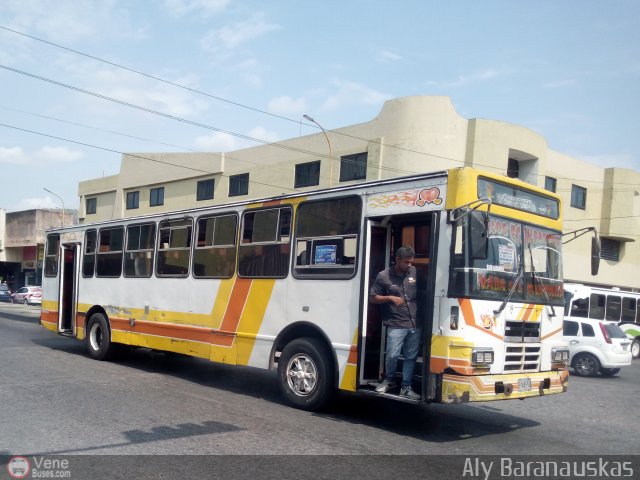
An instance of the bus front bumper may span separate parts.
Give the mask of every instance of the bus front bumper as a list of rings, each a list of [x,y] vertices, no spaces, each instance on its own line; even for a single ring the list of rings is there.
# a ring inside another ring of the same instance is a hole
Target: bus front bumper
[[[442,380],[442,393],[440,401],[446,404],[517,399],[561,393],[566,392],[568,383],[569,371],[564,370],[528,373],[481,375],[460,375],[444,374]]]

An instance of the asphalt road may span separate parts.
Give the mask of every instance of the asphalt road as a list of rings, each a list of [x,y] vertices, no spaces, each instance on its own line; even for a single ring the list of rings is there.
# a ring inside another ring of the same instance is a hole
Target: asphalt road
[[[0,304],[0,455],[151,454],[377,454],[460,454],[464,455],[587,454],[637,454],[640,425],[636,417],[640,379],[640,360],[615,377],[585,379],[571,376],[568,394],[479,405],[432,405],[426,408],[343,393],[332,410],[320,413],[303,412],[287,406],[279,394],[273,373],[254,369],[217,365],[200,359],[172,358],[145,350],[133,350],[114,362],[99,362],[86,357],[82,343],[53,334],[38,325],[39,307]]]

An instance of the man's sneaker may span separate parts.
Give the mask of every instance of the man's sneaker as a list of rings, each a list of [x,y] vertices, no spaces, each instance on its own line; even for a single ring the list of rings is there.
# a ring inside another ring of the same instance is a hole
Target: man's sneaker
[[[396,387],[397,385],[395,381],[390,381],[386,379],[384,379],[382,383],[381,383],[376,387],[375,391],[379,393],[385,393],[391,389]]]
[[[421,396],[417,393],[413,391],[414,390],[410,387],[402,387],[400,391],[400,392],[399,396],[413,400],[420,400]]]

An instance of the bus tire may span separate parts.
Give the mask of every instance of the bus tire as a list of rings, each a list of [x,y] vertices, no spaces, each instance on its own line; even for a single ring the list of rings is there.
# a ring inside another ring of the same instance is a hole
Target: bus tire
[[[86,343],[88,354],[93,358],[99,360],[108,360],[113,357],[115,350],[115,346],[110,339],[110,331],[107,319],[105,315],[101,313],[94,313],[88,320],[86,332]]]
[[[632,357],[635,359],[640,358],[640,337],[635,337],[631,345],[631,349]]]
[[[573,364],[574,371],[576,375],[584,377],[591,377],[596,376],[600,369],[600,363],[596,357],[591,354],[587,353],[581,353],[574,357]]]
[[[285,398],[297,408],[312,411],[316,411],[327,405],[335,393],[334,382],[334,371],[326,348],[317,340],[313,338],[299,338],[287,344],[283,350],[278,362],[278,371],[279,387]]]

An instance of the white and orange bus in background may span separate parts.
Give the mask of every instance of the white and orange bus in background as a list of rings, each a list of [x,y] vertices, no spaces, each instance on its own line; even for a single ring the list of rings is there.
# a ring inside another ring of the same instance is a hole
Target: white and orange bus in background
[[[285,397],[298,408],[320,409],[338,389],[403,400],[393,392],[382,394],[374,392],[384,364],[385,335],[377,306],[368,303],[368,293],[377,273],[389,265],[398,246],[411,245],[417,253],[414,261],[418,274],[418,313],[424,337],[413,383],[423,402],[455,403],[524,398],[566,391],[568,350],[562,339],[563,290],[561,244],[562,229],[560,197],[521,181],[468,168],[463,168],[269,198],[74,226],[48,231],[46,244],[41,324],[51,331],[85,341],[90,357],[107,360],[122,344],[179,353],[225,363],[277,370],[280,387]]]

